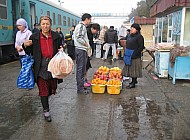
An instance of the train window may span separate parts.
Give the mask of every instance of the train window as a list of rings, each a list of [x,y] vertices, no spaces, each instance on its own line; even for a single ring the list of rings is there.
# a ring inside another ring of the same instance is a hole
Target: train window
[[[62,25],[62,21],[61,23],[62,19],[61,21],[61,16],[62,15],[58,14],[58,25]]]
[[[0,0],[0,5],[3,4],[1,5],[6,5],[6,0]]]
[[[74,25],[74,19],[72,19],[72,25]]]
[[[71,26],[70,21],[71,23],[70,18],[71,17],[68,17],[68,26],[69,28]]]
[[[53,25],[57,24],[56,23],[56,20],[55,13],[53,13]]]
[[[47,11],[47,14],[50,18],[50,11]]]
[[[78,24],[76,19],[75,21],[75,25],[77,25]]]
[[[63,25],[66,26],[66,16],[63,16]]]
[[[7,5],[6,0],[0,0],[0,19],[7,19]]]

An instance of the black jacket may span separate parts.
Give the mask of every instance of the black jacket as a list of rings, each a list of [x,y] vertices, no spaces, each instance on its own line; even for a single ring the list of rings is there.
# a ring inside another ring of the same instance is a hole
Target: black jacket
[[[129,34],[131,35],[127,37],[126,46],[126,48],[133,50],[134,50],[132,57],[132,59],[140,58],[141,57],[141,53],[145,47],[144,46],[144,40],[143,36],[139,33],[135,33],[137,34]]]
[[[32,31],[32,33],[38,33],[40,30],[36,28],[35,27]]]
[[[63,46],[64,44],[64,38],[65,40],[63,33],[60,31],[59,33],[57,32],[60,36],[60,40],[59,44]]]
[[[118,43],[118,40],[117,31],[116,31],[112,28],[108,29],[105,33],[105,36],[104,37],[105,43],[109,43],[110,44],[114,43]]]
[[[25,48],[26,47],[23,47],[26,53],[26,54],[30,55],[30,53],[33,57],[34,59],[33,70],[34,68],[34,73],[35,81],[37,81],[37,79],[41,65],[42,57],[41,49],[40,44],[40,32],[34,34],[32,34],[29,39],[30,40],[32,40],[32,45]],[[53,31],[51,31],[53,43],[53,56],[57,53],[59,48],[60,48],[60,38],[59,34]]]
[[[93,47],[94,42],[93,41],[93,35],[91,31],[91,27],[89,25],[87,28],[87,34],[89,41],[90,46]]]

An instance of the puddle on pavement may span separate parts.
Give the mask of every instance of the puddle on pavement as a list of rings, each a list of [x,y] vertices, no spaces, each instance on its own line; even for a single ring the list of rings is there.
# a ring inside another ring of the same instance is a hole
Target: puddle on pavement
[[[174,122],[175,111],[172,109],[168,103],[164,103],[160,105],[157,104],[153,101],[149,99],[145,98],[141,96],[142,97],[132,97],[127,100],[126,99],[124,100],[120,99],[116,105],[115,114],[114,127],[115,130],[114,135],[118,135],[122,135],[127,137],[127,140],[140,139],[152,139],[173,139],[173,134],[175,129]],[[123,124],[123,129],[119,128],[119,126],[122,126]],[[119,136],[115,137],[119,138]]]
[[[0,106],[0,140],[3,139],[1,140],[7,139],[22,126],[29,121],[38,113],[40,108],[39,107],[39,99],[35,98],[28,97],[24,97],[18,101],[11,104],[5,104]]]

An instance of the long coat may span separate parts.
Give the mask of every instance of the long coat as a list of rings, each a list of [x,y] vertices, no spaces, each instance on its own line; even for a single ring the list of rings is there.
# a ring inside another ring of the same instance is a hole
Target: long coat
[[[33,70],[34,68],[34,73],[35,81],[37,81],[37,79],[41,65],[42,58],[42,54],[40,44],[40,32],[38,33],[32,34],[29,39],[32,40],[32,45],[25,48],[26,47],[23,47],[26,53],[26,54],[30,55],[30,53],[33,57],[34,59]],[[53,31],[51,31],[53,43],[53,56],[57,53],[59,48],[60,48],[60,38],[59,34]]]

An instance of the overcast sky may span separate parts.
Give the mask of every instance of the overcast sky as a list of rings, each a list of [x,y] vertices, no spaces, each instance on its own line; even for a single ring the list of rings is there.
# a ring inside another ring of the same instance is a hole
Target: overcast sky
[[[62,7],[63,7],[78,14],[83,13],[118,13],[130,13],[132,8],[136,8],[138,2],[142,0],[62,0],[60,1],[64,3],[61,3]],[[49,0],[51,1],[58,4],[57,0]]]

